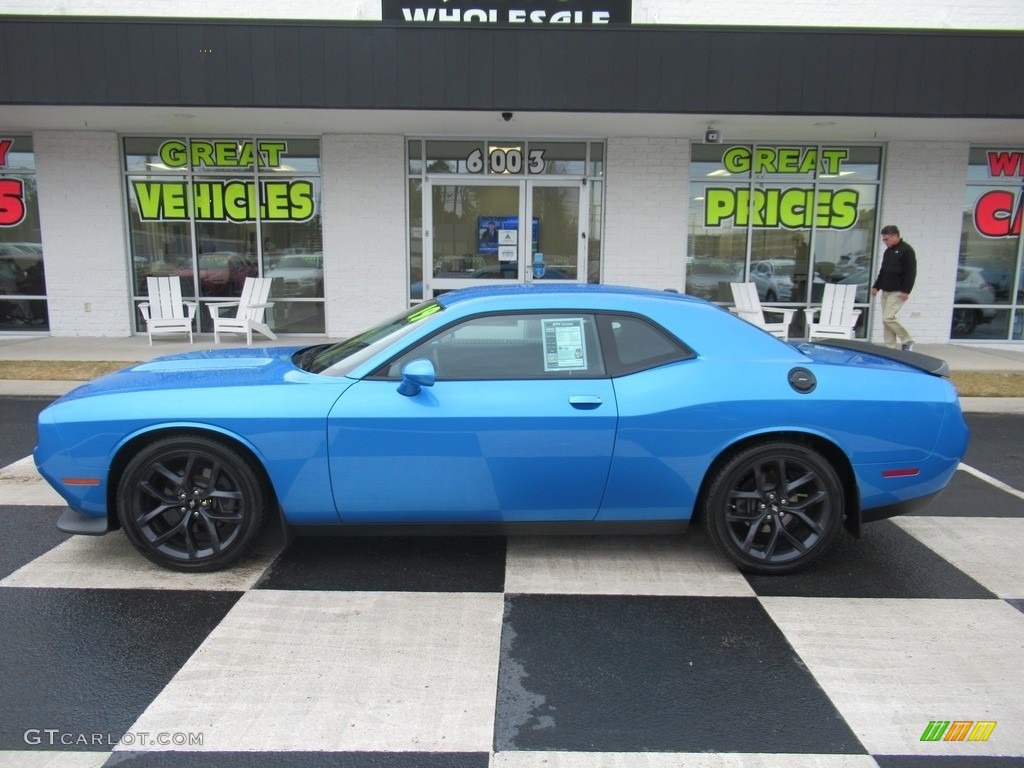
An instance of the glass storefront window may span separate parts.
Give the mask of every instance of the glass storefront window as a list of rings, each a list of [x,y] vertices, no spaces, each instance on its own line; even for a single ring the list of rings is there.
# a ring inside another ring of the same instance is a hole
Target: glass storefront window
[[[0,331],[48,331],[49,327],[44,260],[35,172],[34,154],[31,137],[0,135]]]
[[[819,302],[827,282],[857,283],[857,303],[865,305],[857,332],[862,337],[868,325],[869,285],[875,250],[876,215],[882,171],[881,146],[694,144],[691,149],[691,194],[686,273],[686,292],[725,304],[732,301],[730,282],[754,282],[762,301],[807,308]],[[797,312],[790,336],[803,335],[804,314]]]
[[[426,141],[426,172],[431,174],[454,173],[469,173],[469,159],[476,153],[482,156],[484,151],[484,141]]]
[[[407,139],[408,262],[409,298],[414,303],[426,294],[455,289],[452,281],[463,279],[559,279],[600,282],[604,201],[605,146],[602,142],[586,140],[524,140],[512,138],[471,140]],[[532,229],[518,229],[518,216],[529,206],[532,211]],[[497,230],[516,229],[516,239],[497,247]]]
[[[543,160],[542,164],[536,163],[540,173],[551,175],[572,175],[583,176],[586,172],[586,157],[587,145],[583,142],[558,142],[546,141],[540,142],[530,141],[528,145],[530,153],[542,153],[535,156]],[[537,175],[538,170],[534,170],[533,175]]]
[[[124,139],[125,162],[133,283],[136,302],[146,299],[146,276],[176,276],[181,279],[183,295],[206,301],[222,301],[240,296],[246,277],[265,276],[273,279],[271,294],[274,305],[267,313],[268,322],[276,332],[321,333],[325,330],[319,141],[315,139],[132,137]],[[200,332],[212,332],[210,315],[205,306],[199,310]],[[136,315],[137,330],[141,330],[141,317]]]
[[[1021,208],[1024,195],[1021,185],[1024,178],[1024,149],[971,148],[963,214],[959,258],[954,289],[954,305],[951,320],[951,338],[981,341],[1022,340],[1021,320],[1024,315],[1024,267],[1022,261]]]
[[[604,147],[603,143],[597,142],[590,142],[590,166],[589,175],[592,177],[602,177],[604,174]]]

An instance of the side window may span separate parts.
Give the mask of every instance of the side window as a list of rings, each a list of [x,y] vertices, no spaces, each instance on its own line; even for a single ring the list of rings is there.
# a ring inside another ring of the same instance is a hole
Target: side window
[[[374,376],[397,380],[404,365],[415,359],[428,359],[434,364],[438,380],[516,380],[602,377],[606,375],[594,316],[580,313],[546,313],[534,314],[487,315],[470,319],[444,330],[393,360]]]
[[[602,315],[599,319],[600,330],[606,353],[606,365],[610,375],[617,376],[652,368],[669,363],[691,359],[696,356],[690,349],[662,329],[639,317],[622,315]]]

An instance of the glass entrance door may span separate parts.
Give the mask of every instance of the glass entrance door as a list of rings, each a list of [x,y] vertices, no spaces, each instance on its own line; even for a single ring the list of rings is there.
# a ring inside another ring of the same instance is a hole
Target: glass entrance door
[[[504,179],[463,181],[428,178],[424,186],[424,221],[430,223],[423,232],[424,258],[423,298],[429,298],[443,292],[472,285],[497,284],[512,280],[520,282],[557,279],[586,282],[586,236],[581,227],[585,202],[585,187],[582,182],[509,180]]]

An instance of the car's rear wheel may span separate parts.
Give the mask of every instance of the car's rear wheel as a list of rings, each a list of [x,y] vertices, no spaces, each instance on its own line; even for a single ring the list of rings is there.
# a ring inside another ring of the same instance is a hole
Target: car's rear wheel
[[[119,520],[129,539],[140,552],[154,563],[170,569],[193,572],[219,570],[233,562],[248,550],[262,525],[267,494],[263,483],[246,458],[223,442],[199,436],[179,436],[158,440],[141,449],[130,461],[121,477],[117,495]]]
[[[758,573],[775,574],[788,573],[804,567],[815,560],[831,545],[841,528],[844,512],[843,488],[837,473],[826,459],[814,450],[794,443],[774,442],[752,446],[732,456],[711,480],[702,513],[704,525],[715,544],[741,569]]]

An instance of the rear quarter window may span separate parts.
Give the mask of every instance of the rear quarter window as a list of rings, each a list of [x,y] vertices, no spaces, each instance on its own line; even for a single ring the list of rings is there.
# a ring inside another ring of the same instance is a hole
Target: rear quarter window
[[[605,353],[605,367],[611,376],[620,376],[694,358],[694,352],[668,332],[644,318],[626,315],[600,315],[598,324]]]

